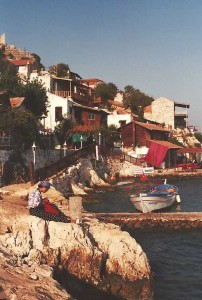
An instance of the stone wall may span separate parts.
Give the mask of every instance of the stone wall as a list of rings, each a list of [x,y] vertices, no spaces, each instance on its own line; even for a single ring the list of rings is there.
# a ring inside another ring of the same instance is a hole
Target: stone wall
[[[45,150],[38,149],[35,153],[35,162],[36,160],[35,168],[38,169],[45,166],[46,165],[48,165],[60,159],[64,155],[63,151],[54,149],[50,150]],[[13,153],[13,150],[0,150],[0,163],[4,163],[9,160],[10,155]],[[31,149],[22,154],[22,155],[24,159],[26,167],[27,166],[29,166],[29,162],[32,161],[33,161],[33,152]]]
[[[160,123],[165,123],[166,127],[168,127],[174,129],[174,101],[161,97],[152,102],[151,107],[152,105],[152,112],[146,112],[144,113],[144,117],[149,120],[154,121]]]

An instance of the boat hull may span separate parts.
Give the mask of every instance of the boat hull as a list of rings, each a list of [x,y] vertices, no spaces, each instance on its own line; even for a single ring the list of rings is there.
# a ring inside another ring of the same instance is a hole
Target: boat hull
[[[137,196],[139,197],[133,196],[131,197],[131,201],[137,210],[138,210],[144,213],[149,212],[165,209],[169,207],[175,203],[176,201],[176,194],[161,196],[156,196],[144,195]]]

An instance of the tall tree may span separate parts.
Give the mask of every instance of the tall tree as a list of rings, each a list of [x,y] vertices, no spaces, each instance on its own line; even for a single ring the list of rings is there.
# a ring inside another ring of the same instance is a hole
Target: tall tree
[[[67,136],[69,130],[73,127],[73,124],[72,120],[71,120],[67,117],[63,117],[59,124],[55,127],[55,133],[57,137],[58,141],[61,144],[59,145],[63,145]]]
[[[25,101],[24,101],[26,108],[32,112],[36,117],[40,118],[43,114],[47,115],[47,113],[48,99],[46,94],[46,90],[41,83],[36,79],[32,81],[27,81],[27,83],[24,87],[24,91]]]
[[[39,138],[38,126],[39,126],[38,122],[36,118],[31,112],[27,111],[23,111],[16,109],[1,107],[0,110],[0,116],[1,114],[0,123],[0,131],[3,131],[10,134],[13,138],[14,139],[15,149],[19,151],[24,150],[28,148],[32,145],[33,141],[34,140],[38,140]]]
[[[45,68],[43,64],[42,65],[40,56],[34,53],[30,54],[34,57],[37,63],[37,71],[41,71],[42,69],[45,70]]]
[[[23,87],[17,74],[17,70],[15,66],[5,59],[5,58],[4,54],[2,50],[0,50],[0,90],[6,90],[7,92],[10,97],[21,96],[23,95]]]
[[[95,88],[95,97],[97,98],[101,97],[102,101],[103,104],[106,105],[108,100],[113,100],[116,95],[117,91],[117,88],[115,84],[111,83],[99,83]]]
[[[131,85],[127,85],[124,89],[124,104],[126,107],[130,107],[132,112],[138,115],[141,119],[143,118],[144,108],[146,106],[150,105],[154,98],[149,96],[142,92],[138,89],[136,89]]]
[[[70,69],[68,65],[69,64],[60,63],[56,65],[54,65],[49,67],[49,72],[54,75],[58,77],[62,77],[63,78],[67,77],[68,73],[68,72]]]

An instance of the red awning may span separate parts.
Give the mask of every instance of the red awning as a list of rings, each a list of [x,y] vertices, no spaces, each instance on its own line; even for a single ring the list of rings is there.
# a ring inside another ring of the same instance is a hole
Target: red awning
[[[169,149],[169,147],[156,143],[151,141],[150,147],[147,154],[146,155],[144,159],[147,162],[151,164],[151,165],[156,167],[160,165],[163,161],[165,157],[167,152]]]

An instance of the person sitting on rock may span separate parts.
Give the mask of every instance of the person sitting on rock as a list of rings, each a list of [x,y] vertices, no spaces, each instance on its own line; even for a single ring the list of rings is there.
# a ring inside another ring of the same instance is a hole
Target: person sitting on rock
[[[49,202],[48,198],[42,198],[42,193],[45,193],[50,189],[51,185],[48,181],[42,181],[38,184],[38,188],[34,189],[29,195],[28,202],[29,211],[31,215],[36,216],[43,219],[47,221],[52,221],[59,222],[68,223],[70,222],[70,218],[69,218],[54,204]]]

